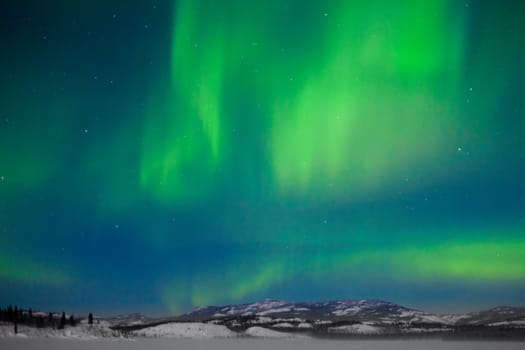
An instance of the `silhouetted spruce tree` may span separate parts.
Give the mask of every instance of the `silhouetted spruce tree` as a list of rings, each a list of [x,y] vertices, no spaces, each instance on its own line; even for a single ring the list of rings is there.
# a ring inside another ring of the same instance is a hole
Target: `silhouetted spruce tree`
[[[66,323],[66,319],[65,312],[63,312],[60,320],[60,329],[63,329],[64,328]]]
[[[33,321],[33,315],[32,308],[29,308],[28,313],[28,321],[31,322]]]
[[[14,333],[17,334],[18,330],[18,308],[19,307],[15,306],[13,314],[14,329]]]
[[[36,325],[39,329],[40,328],[44,327],[44,319],[40,314],[39,316],[37,316],[36,321]]]
[[[70,326],[74,327],[75,325],[75,320],[73,315],[70,315],[69,320],[69,322]]]
[[[18,321],[19,323],[23,324],[27,323],[27,314],[22,311],[24,310],[20,309],[19,308],[19,312]]]
[[[88,318],[88,324],[92,325],[93,323],[93,317],[92,313],[89,313]]]
[[[12,306],[11,305],[8,307],[7,314],[7,320],[8,322],[12,322],[14,321],[13,310]]]

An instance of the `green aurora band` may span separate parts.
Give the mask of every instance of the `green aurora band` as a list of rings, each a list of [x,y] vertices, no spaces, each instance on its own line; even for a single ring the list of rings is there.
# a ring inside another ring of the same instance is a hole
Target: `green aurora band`
[[[276,40],[275,27],[286,31],[289,18],[277,16],[282,10],[279,2],[269,1],[262,5],[244,4],[211,4],[205,1],[180,1],[176,9],[169,94],[146,128],[141,184],[159,198],[174,202],[205,194],[215,177],[217,168],[236,166],[235,147],[231,140],[234,120],[247,99],[263,112],[246,111],[244,117],[256,126],[263,125],[270,131],[267,147],[270,151],[274,188],[284,196],[323,193],[330,197],[381,188],[394,176],[398,176],[420,166],[422,162],[438,162],[443,160],[459,111],[457,105],[463,99],[459,77],[463,61],[464,15],[459,11],[449,14],[454,2],[432,1],[424,4],[419,1],[408,1],[388,6],[373,0],[365,4],[332,2],[317,11],[318,18],[308,18],[319,31],[311,41],[296,43],[297,37]],[[300,2],[290,2],[291,8],[302,6]]]

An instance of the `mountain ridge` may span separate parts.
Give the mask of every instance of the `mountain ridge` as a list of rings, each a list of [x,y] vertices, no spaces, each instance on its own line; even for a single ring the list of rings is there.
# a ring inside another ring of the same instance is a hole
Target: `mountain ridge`
[[[341,321],[373,322],[382,324],[403,323],[415,323],[449,325],[487,325],[500,322],[525,322],[525,307],[499,306],[484,310],[472,312],[455,314],[438,314],[407,307],[379,299],[350,299],[323,301],[295,302],[273,299],[266,299],[257,302],[219,306],[200,306],[187,313],[175,317],[176,320],[193,321],[206,321],[236,317],[264,317],[288,319],[295,318],[306,320],[328,320],[336,322]]]

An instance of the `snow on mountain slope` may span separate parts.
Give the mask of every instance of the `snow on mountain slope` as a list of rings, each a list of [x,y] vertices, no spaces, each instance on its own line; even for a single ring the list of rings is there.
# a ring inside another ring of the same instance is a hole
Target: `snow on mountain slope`
[[[490,309],[466,314],[456,320],[455,325],[482,325],[497,324],[503,322],[507,322],[507,324],[518,324],[522,321],[525,322],[525,308],[519,307],[500,306]]]
[[[378,300],[348,300],[317,302],[299,302],[295,303],[268,299],[260,302],[239,305],[202,307],[179,317],[180,320],[195,321],[204,321],[212,319],[231,317],[260,317],[265,316],[275,320],[279,319],[289,323],[291,320],[308,321],[316,323],[320,321],[329,321],[333,322],[342,321],[372,322],[378,325],[409,324],[413,325],[418,324],[439,325],[443,327],[455,325],[459,326],[499,324],[498,322],[506,322],[510,325],[518,325],[525,320],[525,308],[511,307],[504,306],[478,312],[463,314],[455,314],[438,315],[408,308],[389,302]]]
[[[278,323],[273,325],[274,328],[292,328],[296,327],[292,324],[288,322],[284,322],[282,323]]]
[[[274,318],[308,320],[347,320],[374,321],[380,323],[390,323],[397,322],[412,323],[451,324],[448,320],[435,315],[411,309],[392,303],[379,300],[354,300],[319,302],[300,302],[296,303],[272,300],[266,300],[261,302],[220,307],[215,306],[201,307],[187,314],[180,316],[180,320],[193,321],[204,321],[216,318],[227,317],[252,316],[268,316]]]
[[[444,314],[439,316],[441,317],[441,318],[450,324],[455,324],[461,321],[470,317],[468,314]]]
[[[287,313],[291,311],[292,310],[291,308],[283,307],[281,308],[271,309],[256,313],[259,315],[266,315],[282,313]],[[249,312],[248,314],[250,314]]]
[[[411,311],[403,311],[396,315],[400,320],[410,323],[421,323],[438,324],[447,325],[451,324],[450,321],[440,316],[419,311],[409,310]]]
[[[297,325],[297,328],[302,329],[312,329],[313,327],[314,326],[310,323],[304,322],[302,322]]]

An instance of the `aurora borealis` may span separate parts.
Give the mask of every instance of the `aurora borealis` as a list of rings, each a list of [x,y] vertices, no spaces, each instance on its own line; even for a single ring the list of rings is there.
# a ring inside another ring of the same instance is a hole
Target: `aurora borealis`
[[[378,298],[425,309],[444,312],[525,303],[525,106],[524,101],[525,5],[516,1],[404,0],[400,1],[198,0],[46,2],[22,0],[0,4],[1,95],[0,116],[0,301],[45,309],[60,308],[108,313],[137,311],[160,314],[178,313],[199,305],[238,303],[265,298],[296,300]]]

